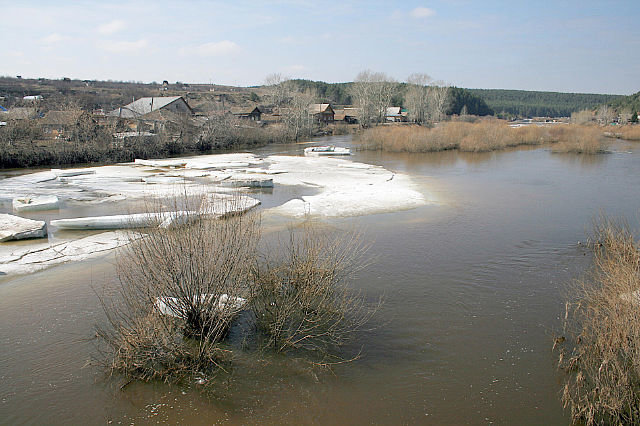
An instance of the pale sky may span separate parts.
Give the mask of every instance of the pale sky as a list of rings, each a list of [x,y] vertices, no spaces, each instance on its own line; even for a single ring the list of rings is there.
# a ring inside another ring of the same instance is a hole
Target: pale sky
[[[362,69],[383,72],[402,82],[412,73],[427,73],[435,79],[465,88],[495,88],[597,93],[630,94],[640,90],[640,1],[476,1],[454,0],[430,1],[310,1],[306,0],[218,1],[199,0],[149,1],[58,1],[0,0],[0,75],[14,76],[159,82],[163,80],[248,86],[262,84],[267,74],[278,73],[291,77],[334,82],[352,81]]]

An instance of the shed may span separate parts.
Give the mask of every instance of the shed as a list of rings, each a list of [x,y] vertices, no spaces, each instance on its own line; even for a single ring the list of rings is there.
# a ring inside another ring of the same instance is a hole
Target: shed
[[[245,107],[231,108],[231,113],[237,118],[255,121],[260,121],[262,112],[257,106],[255,107]]]
[[[335,121],[334,120],[335,113],[330,104],[311,104],[309,107],[309,111],[311,115],[313,115],[316,120],[320,122],[326,123]]]

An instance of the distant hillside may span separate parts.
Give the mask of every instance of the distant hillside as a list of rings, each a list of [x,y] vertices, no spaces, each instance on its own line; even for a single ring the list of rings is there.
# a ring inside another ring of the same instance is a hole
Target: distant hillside
[[[624,96],[609,102],[609,105],[619,111],[640,112],[640,92],[636,93],[628,96]]]
[[[497,114],[505,113],[511,115],[523,117],[534,117],[539,116],[562,117],[570,116],[572,112],[588,109],[592,109],[602,104],[612,102],[625,97],[620,95],[587,94],[514,90],[490,89],[466,89],[471,93],[483,99],[492,110]]]

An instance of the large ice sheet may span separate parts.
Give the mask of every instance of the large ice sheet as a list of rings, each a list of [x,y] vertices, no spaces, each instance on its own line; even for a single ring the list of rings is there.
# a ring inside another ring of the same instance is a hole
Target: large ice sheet
[[[33,246],[16,248],[11,250],[4,249],[0,251],[0,274],[8,275],[33,273],[53,266],[72,261],[79,261],[100,255],[130,242],[129,235],[121,231],[107,232],[74,240],[52,243],[37,244]]]
[[[272,156],[267,158],[273,168],[287,170],[286,174],[273,175],[274,183],[289,185],[307,185],[321,191],[315,195],[304,196],[300,199],[294,199],[272,210],[284,215],[296,217],[311,215],[330,217],[364,215],[411,209],[426,204],[428,200],[414,185],[408,176],[391,172],[379,166],[358,163],[343,159],[319,157],[302,157]]]
[[[249,153],[233,154],[219,154],[163,160],[152,160],[66,171],[46,171],[4,179],[0,188],[0,201],[27,196],[57,196],[63,201],[74,200],[69,206],[81,205],[94,206],[104,202],[110,204],[150,198],[166,198],[209,191],[217,204],[214,210],[228,212],[243,211],[258,204],[257,200],[245,196],[236,208],[230,208],[229,201],[238,195],[228,193],[233,182],[264,186],[273,182],[275,192],[281,184],[310,187],[309,194],[287,202],[269,211],[292,217],[300,217],[308,214],[327,217],[366,215],[415,208],[433,200],[427,197],[415,187],[409,176],[395,173],[378,166],[354,162],[348,159],[273,155],[262,158]],[[103,237],[112,243],[96,242],[91,239],[66,242],[65,251],[75,249],[84,254],[53,256],[50,260],[33,262],[33,265],[52,265],[54,256],[65,261],[81,259],[93,250],[100,252],[119,246],[107,236],[116,234],[108,233]],[[35,244],[39,250],[56,250]],[[28,254],[31,259],[36,254]]]

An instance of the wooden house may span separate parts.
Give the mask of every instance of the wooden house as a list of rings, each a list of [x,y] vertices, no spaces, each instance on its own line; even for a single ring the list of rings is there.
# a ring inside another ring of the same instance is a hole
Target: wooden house
[[[326,123],[333,122],[334,120],[335,113],[333,109],[330,104],[311,104],[309,107],[309,113],[313,116],[315,120],[322,123]]]
[[[256,121],[261,121],[262,111],[257,107],[245,107],[231,108],[231,112],[234,117],[241,119]]]
[[[142,118],[148,114],[158,110],[168,111],[179,114],[193,115],[193,111],[182,96],[174,96],[172,97],[143,97],[125,106],[119,108],[109,113],[110,116],[114,116],[119,118],[134,119]]]

